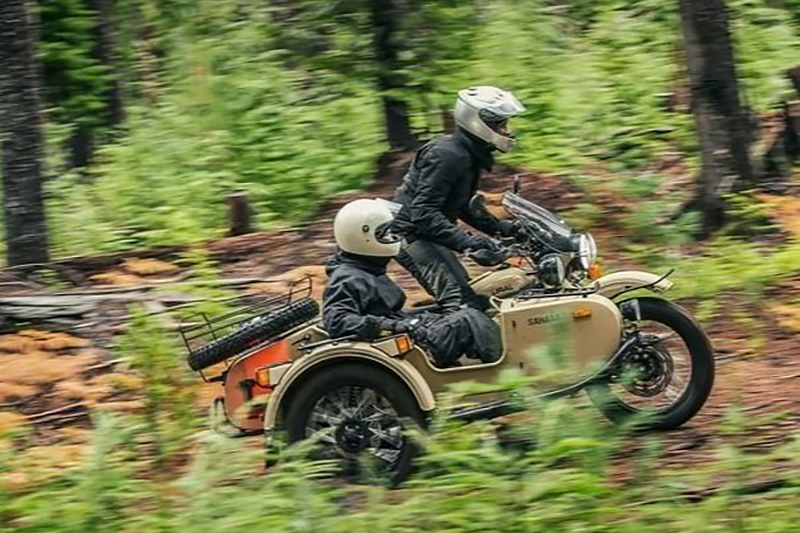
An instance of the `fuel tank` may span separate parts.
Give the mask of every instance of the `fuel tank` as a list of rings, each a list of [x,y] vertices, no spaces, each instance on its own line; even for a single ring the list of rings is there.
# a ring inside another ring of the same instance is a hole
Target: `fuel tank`
[[[531,274],[519,268],[512,267],[502,269],[485,273],[473,279],[470,284],[474,291],[478,294],[488,296],[505,297],[516,293],[535,280]]]
[[[570,296],[527,300],[512,298],[499,302],[500,320],[506,352],[504,366],[522,369],[526,374],[546,376],[552,374],[555,380],[565,382],[579,379],[598,369],[616,350],[621,342],[622,318],[617,306],[608,298],[595,294],[585,296]],[[553,350],[546,350],[551,345]]]

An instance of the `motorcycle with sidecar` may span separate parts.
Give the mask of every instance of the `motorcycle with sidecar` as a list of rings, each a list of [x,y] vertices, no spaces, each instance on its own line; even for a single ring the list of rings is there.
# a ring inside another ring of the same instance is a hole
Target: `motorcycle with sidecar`
[[[180,328],[189,351],[189,367],[222,386],[223,394],[214,401],[214,419],[238,436],[266,433],[268,443],[276,431],[282,431],[289,443],[313,437],[318,455],[350,463],[368,457],[397,483],[410,472],[415,448],[404,430],[409,420],[424,426],[429,414],[437,407],[437,395],[455,383],[465,381],[493,383],[503,369],[514,369],[536,378],[545,371],[532,353],[561,334],[565,347],[554,379],[532,380],[544,399],[586,392],[603,414],[616,423],[639,413],[643,429],[675,429],[689,420],[702,408],[712,389],[715,371],[712,345],[702,328],[686,310],[662,296],[672,285],[667,276],[632,270],[601,276],[596,265],[597,248],[591,234],[578,232],[552,212],[519,196],[517,188],[503,196],[502,206],[521,228],[520,237],[505,247],[502,258],[473,255],[475,262],[496,265],[470,282],[476,292],[489,298],[488,312],[501,328],[504,351],[500,360],[485,365],[465,358],[460,366],[437,369],[424,349],[408,335],[393,335],[370,342],[330,338],[318,322],[319,305],[310,297],[310,280],[302,281],[288,294],[256,302],[214,319],[201,315]],[[469,421],[500,416],[515,411],[515,402],[501,391],[478,397],[447,415]],[[484,216],[492,216],[477,196],[472,206]],[[220,368],[214,377],[207,377],[207,368]]]

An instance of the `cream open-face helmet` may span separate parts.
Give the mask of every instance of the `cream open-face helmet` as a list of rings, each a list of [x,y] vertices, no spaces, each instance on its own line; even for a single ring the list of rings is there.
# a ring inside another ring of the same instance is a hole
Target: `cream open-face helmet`
[[[465,89],[459,92],[454,112],[454,118],[457,125],[481,139],[502,152],[507,152],[515,146],[515,137],[508,128],[507,121],[525,111],[524,107],[512,93],[492,86],[477,86]]]
[[[381,257],[394,257],[399,253],[401,245],[401,237],[391,231],[390,226],[394,219],[392,203],[378,199],[360,199],[351,202],[342,207],[337,214],[334,221],[334,237],[339,248],[346,252],[359,255]]]

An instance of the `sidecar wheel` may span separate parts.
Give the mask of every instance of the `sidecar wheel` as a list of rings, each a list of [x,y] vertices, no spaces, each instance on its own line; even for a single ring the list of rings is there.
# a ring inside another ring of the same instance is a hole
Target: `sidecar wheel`
[[[654,430],[666,430],[678,428],[692,418],[704,405],[713,387],[715,366],[712,346],[704,331],[687,311],[672,302],[660,298],[644,297],[637,298],[641,312],[640,329],[646,338],[663,339],[650,346],[643,347],[630,357],[629,368],[635,368],[637,372],[630,377],[619,375],[608,383],[597,384],[587,390],[590,398],[603,414],[616,423],[628,422],[635,415],[642,415],[641,421],[636,424],[637,429]],[[663,336],[647,333],[647,325],[670,332]],[[681,370],[687,375],[681,379],[676,374]],[[677,357],[679,352],[685,354],[684,360]],[[679,342],[684,345],[682,351],[678,346]]]
[[[369,365],[354,363],[344,363],[324,369],[303,383],[300,390],[292,398],[285,417],[285,427],[289,442],[294,443],[309,438],[318,439],[310,453],[312,459],[338,460],[342,477],[355,478],[360,481],[372,481],[395,486],[407,478],[412,468],[412,463],[417,450],[405,432],[410,426],[423,424],[423,414],[416,400],[404,383],[388,372]]]

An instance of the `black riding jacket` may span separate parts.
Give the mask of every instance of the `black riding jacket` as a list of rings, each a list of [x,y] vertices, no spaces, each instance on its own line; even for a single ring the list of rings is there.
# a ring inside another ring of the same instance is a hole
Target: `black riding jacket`
[[[496,233],[499,229],[495,221],[471,212],[468,207],[470,198],[477,192],[481,170],[489,170],[493,163],[491,148],[487,143],[460,129],[456,133],[444,136],[428,143],[419,150],[401,184],[395,192],[394,201],[403,206],[395,219],[394,229],[413,241],[417,238],[422,238],[460,252],[469,247],[469,235],[457,226],[458,219],[486,233]]]
[[[360,340],[372,340],[380,337],[382,320],[388,318],[398,319],[403,318],[401,310],[406,300],[405,294],[386,274],[386,266],[388,258],[368,258],[340,252],[328,262],[326,271],[329,277],[323,297],[323,326],[332,338],[338,338],[353,335]]]
[[[327,272],[329,277],[323,298],[322,323],[331,338],[354,336],[356,340],[370,341],[380,337],[383,330],[394,331],[397,323],[410,317],[401,311],[406,299],[404,292],[386,275],[387,258],[371,258],[341,252],[328,263]],[[464,308],[446,314],[418,313],[413,316],[418,319],[419,325],[411,334],[414,340],[425,346],[437,365],[447,368],[463,354],[489,362],[496,360],[502,352],[499,327],[484,314],[474,309]]]

